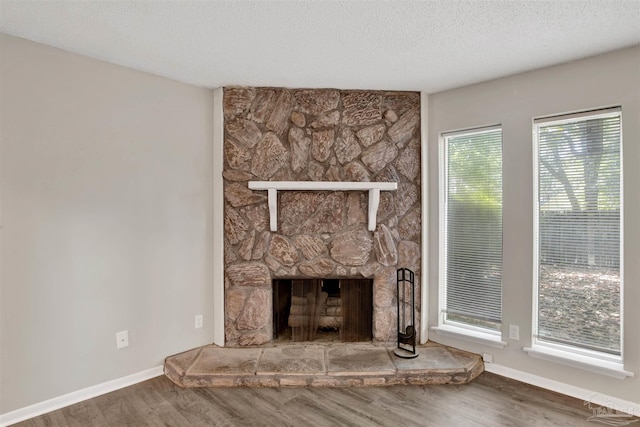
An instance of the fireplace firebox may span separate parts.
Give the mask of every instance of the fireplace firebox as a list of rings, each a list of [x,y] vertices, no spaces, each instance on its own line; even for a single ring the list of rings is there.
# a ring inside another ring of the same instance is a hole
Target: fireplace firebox
[[[372,340],[372,297],[373,281],[369,279],[348,279],[273,279],[273,328],[275,340],[310,341],[335,341],[352,342]]]

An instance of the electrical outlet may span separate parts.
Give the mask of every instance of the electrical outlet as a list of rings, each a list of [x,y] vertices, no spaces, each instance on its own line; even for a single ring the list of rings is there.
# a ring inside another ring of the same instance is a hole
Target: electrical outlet
[[[201,314],[199,314],[195,316],[195,327],[196,329],[204,327],[203,326],[203,315]]]
[[[509,325],[509,339],[514,340],[519,340],[519,326],[517,325]]]
[[[483,361],[486,363],[492,363],[493,361],[493,355],[489,353],[483,353],[482,358],[483,356]]]
[[[117,349],[120,349],[125,348],[129,346],[129,342],[128,331],[124,330],[126,331],[121,331],[116,333]]]

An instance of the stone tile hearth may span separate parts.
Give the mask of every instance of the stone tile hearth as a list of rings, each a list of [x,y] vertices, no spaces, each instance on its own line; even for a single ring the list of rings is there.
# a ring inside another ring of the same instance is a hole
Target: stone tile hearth
[[[368,345],[360,346],[343,345],[327,349],[326,353],[329,368],[326,373],[333,376],[384,376],[395,375],[397,369],[393,363],[387,348],[383,347],[377,347]]]
[[[206,346],[168,357],[165,361],[165,375],[180,387],[225,387],[244,386],[267,387],[295,386],[328,387],[410,385],[435,384],[461,384],[470,382],[485,370],[481,356],[433,343],[417,347],[420,356],[414,359],[401,359],[393,354],[394,347],[379,346],[369,343],[340,343],[325,345],[304,343],[278,345],[256,348],[224,348],[213,345]]]
[[[261,357],[259,367],[256,371],[256,375],[315,375],[320,374],[326,371],[325,357],[323,349],[318,346],[286,346],[288,347],[265,348]]]

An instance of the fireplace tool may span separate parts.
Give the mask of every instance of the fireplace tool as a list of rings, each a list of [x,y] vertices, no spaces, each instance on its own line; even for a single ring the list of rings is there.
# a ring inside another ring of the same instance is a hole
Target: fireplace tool
[[[397,340],[397,349],[393,350],[395,355],[402,358],[414,358],[418,356],[416,352],[415,304],[415,283],[413,271],[405,268],[397,269],[397,327],[398,331]]]

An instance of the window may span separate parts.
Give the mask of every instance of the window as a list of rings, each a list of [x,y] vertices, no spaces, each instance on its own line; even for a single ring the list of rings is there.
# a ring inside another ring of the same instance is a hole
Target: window
[[[534,121],[535,169],[537,176],[535,227],[536,238],[535,265],[536,279],[534,297],[534,344],[540,344],[595,357],[621,357],[621,202],[621,110],[616,108],[541,119]]]
[[[441,255],[441,325],[452,325],[499,335],[501,328],[502,300],[502,129],[495,127],[443,134],[441,149],[441,170],[443,175],[441,181]]]

